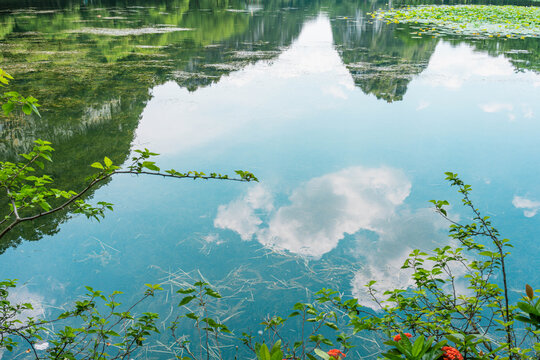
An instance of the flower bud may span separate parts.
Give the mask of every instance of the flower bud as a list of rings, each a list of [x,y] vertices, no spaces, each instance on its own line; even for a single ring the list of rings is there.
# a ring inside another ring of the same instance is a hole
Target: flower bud
[[[533,300],[534,296],[534,292],[532,288],[529,284],[526,284],[525,289],[526,289],[526,293],[530,300]]]

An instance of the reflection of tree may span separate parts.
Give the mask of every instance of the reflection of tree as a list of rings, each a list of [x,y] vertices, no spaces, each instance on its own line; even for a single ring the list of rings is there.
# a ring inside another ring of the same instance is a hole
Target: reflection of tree
[[[465,40],[465,41],[476,49],[487,53],[492,56],[498,56],[503,54],[518,71],[529,70],[540,73],[540,39],[536,38],[514,39],[502,39],[493,38],[489,39],[479,39]],[[448,39],[451,43],[456,44],[462,43],[464,40],[455,37]]]
[[[402,99],[409,83],[414,77],[425,69],[438,41],[430,36],[416,36],[418,26],[386,24],[381,22],[370,23],[364,14],[389,5],[377,1],[358,3],[347,1],[335,1],[334,5],[327,8],[335,19],[332,23],[334,41],[343,61],[353,77],[357,86],[367,93],[390,102]],[[492,56],[504,54],[518,70],[526,69],[538,71],[540,66],[540,42],[537,38],[517,39],[495,39],[473,40],[445,35],[445,39],[455,43],[466,42],[483,51],[487,51]],[[525,5],[525,1],[501,0],[496,2],[519,4]],[[415,5],[410,1],[405,0],[399,3],[393,2],[393,6],[408,4]],[[456,3],[469,3],[469,1],[456,1]]]
[[[334,40],[341,57],[354,79],[356,84],[366,93],[373,94],[379,99],[383,99],[390,102],[402,99],[412,78],[425,69],[437,43],[437,39],[429,38],[411,38],[406,28],[402,30],[390,31],[379,23],[369,23],[362,17],[350,21],[346,19],[334,22],[333,26]]]
[[[91,124],[82,129],[67,136],[62,136],[62,140],[52,145],[56,148],[53,158],[54,162],[46,167],[47,173],[51,174],[55,182],[55,187],[62,189],[68,189],[78,191],[82,190],[86,178],[96,171],[88,165],[97,160],[101,160],[106,155],[110,157],[114,163],[122,163],[127,160],[134,132],[138,123],[139,115],[142,111],[145,103],[148,98],[148,92],[143,89],[139,93],[127,92],[112,111],[111,117],[108,121],[104,121],[97,126]],[[9,247],[18,245],[22,240],[39,240],[43,236],[57,233],[59,225],[69,219],[70,215],[64,211],[53,214],[35,221],[21,224],[1,239],[0,246],[0,253],[4,251]],[[88,194],[88,197],[92,197],[97,188],[93,188]],[[65,126],[60,131],[70,129]],[[4,203],[6,199],[0,199],[0,203]],[[29,141],[35,139],[30,137]]]
[[[213,83],[232,71],[262,58],[268,59],[276,56],[297,37],[302,25],[301,13],[292,11],[275,14],[269,12],[227,11],[232,1],[211,2],[203,0],[153,1],[153,7],[133,8],[128,21],[123,20],[125,8],[120,9],[83,7],[73,2],[69,11],[23,11],[0,17],[1,53],[0,58],[6,69],[15,76],[14,87],[22,93],[31,94],[40,100],[42,118],[22,118],[4,119],[0,127],[0,152],[5,160],[16,160],[16,154],[27,151],[36,137],[52,141],[56,149],[54,163],[49,167],[58,188],[78,190],[92,170],[88,165],[108,155],[116,164],[127,160],[140,115],[150,97],[148,89],[171,79],[192,90]],[[59,225],[69,218],[70,214],[58,213],[38,222],[24,224],[3,239],[0,245],[0,252],[19,243],[22,239],[39,240],[43,235],[56,233]],[[155,27],[160,24],[167,24],[192,30],[130,36],[108,36],[85,32],[85,28],[107,27],[113,29]],[[239,9],[247,8],[246,3],[234,5]],[[212,7],[212,12],[199,10]]]
[[[146,90],[156,84],[172,79],[191,90],[218,81],[220,77],[257,60],[273,58],[297,36],[302,25],[302,12],[281,12],[277,14],[268,12],[230,11],[231,1],[221,1],[219,6],[212,6],[208,1],[172,0],[168,1],[154,1],[152,7],[116,8],[97,8],[74,6],[70,11],[44,12],[34,10],[21,12],[0,18],[0,24],[7,24],[0,57],[6,68],[18,79],[17,88],[22,92],[34,94],[44,106],[42,110],[44,117],[37,122],[25,122],[21,128],[16,126],[4,127],[2,137],[5,141],[0,152],[6,153],[16,143],[29,145],[34,137],[42,137],[57,142],[63,137],[110,119],[111,111],[134,86]],[[163,28],[163,24],[194,30],[127,36],[113,36],[90,33],[86,29],[106,28],[116,30],[139,28]],[[196,8],[212,8],[212,11],[200,11]],[[245,3],[239,8],[248,8]]]

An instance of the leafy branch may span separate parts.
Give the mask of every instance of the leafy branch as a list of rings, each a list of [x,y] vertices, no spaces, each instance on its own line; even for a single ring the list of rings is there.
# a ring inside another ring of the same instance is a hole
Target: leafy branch
[[[36,168],[44,169],[46,161],[51,163],[53,150],[50,142],[42,140],[36,140],[32,151],[26,154],[21,154],[25,161],[16,163],[8,162],[0,162],[0,187],[4,190],[8,201],[9,211],[0,222],[0,239],[21,223],[34,220],[68,208],[73,209],[73,213],[81,213],[90,218],[94,218],[98,220],[104,216],[105,209],[112,210],[112,204],[107,202],[99,202],[95,205],[91,205],[83,200],[84,195],[91,189],[113,176],[119,174],[148,175],[179,179],[187,178],[192,179],[241,181],[242,182],[259,181],[251,172],[239,170],[236,171],[237,177],[231,177],[217,173],[206,174],[198,171],[179,172],[173,169],[163,171],[149,158],[159,155],[146,149],[142,150],[135,150],[135,155],[128,166],[124,167],[117,166],[106,156],[102,162],[95,162],[91,166],[99,171],[87,180],[89,181],[80,192],[60,190],[51,187],[53,180],[50,175],[37,175]]]
[[[0,94],[0,100],[2,100],[2,109],[5,116],[7,116],[18,106],[27,115],[34,113],[39,116],[41,116],[37,108],[40,106],[37,99],[31,96],[25,97],[15,91],[3,92],[5,93]],[[4,87],[9,84],[10,80],[13,80],[13,77],[2,69],[0,67],[0,87]]]

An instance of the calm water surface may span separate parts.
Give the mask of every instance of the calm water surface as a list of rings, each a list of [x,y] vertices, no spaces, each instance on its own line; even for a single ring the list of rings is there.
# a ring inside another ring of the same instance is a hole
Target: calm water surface
[[[474,187],[474,200],[514,244],[511,288],[521,292],[525,281],[539,288],[540,246],[539,212],[540,206],[540,39],[459,38],[448,35],[418,36],[414,28],[369,22],[366,13],[389,5],[375,2],[222,2],[218,8],[204,1],[175,0],[134,3],[94,2],[21,8],[7,3],[0,13],[0,65],[17,78],[12,85],[22,93],[32,94],[42,102],[42,118],[16,118],[0,124],[0,154],[7,160],[28,149],[35,137],[53,141],[57,152],[51,170],[61,187],[77,189],[92,170],[87,165],[109,155],[117,164],[127,161],[132,150],[145,147],[161,154],[157,161],[166,168],[233,173],[235,169],[251,170],[261,183],[204,182],[120,176],[92,192],[93,201],[107,200],[116,205],[101,223],[65,213],[22,228],[0,243],[0,278],[17,278],[22,285],[13,296],[38,303],[36,313],[52,314],[81,294],[86,284],[110,293],[114,289],[125,291],[124,302],[130,302],[144,292],[144,283],[187,284],[203,277],[227,296],[219,311],[233,329],[259,331],[261,319],[268,314],[285,314],[296,301],[310,301],[319,288],[332,287],[367,302],[361,286],[374,278],[385,288],[407,286],[408,279],[397,271],[411,248],[429,249],[448,243],[447,224],[429,208],[429,199],[452,200],[451,218],[467,219],[456,194],[444,181],[444,171],[454,171]],[[164,293],[148,307],[166,317],[171,308],[170,293]],[[362,354],[373,350],[368,346],[355,350]]]

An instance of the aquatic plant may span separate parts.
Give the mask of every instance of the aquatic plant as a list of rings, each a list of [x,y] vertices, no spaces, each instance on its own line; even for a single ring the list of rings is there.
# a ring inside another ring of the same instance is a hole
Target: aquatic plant
[[[536,7],[514,6],[508,5],[504,6],[484,5],[432,5],[428,6],[410,7],[398,9],[380,10],[371,14],[372,18],[390,23],[404,23],[411,24],[419,28],[417,35],[432,36],[437,36],[441,34],[460,34],[484,37],[504,37],[511,38],[540,37],[540,8]]]

